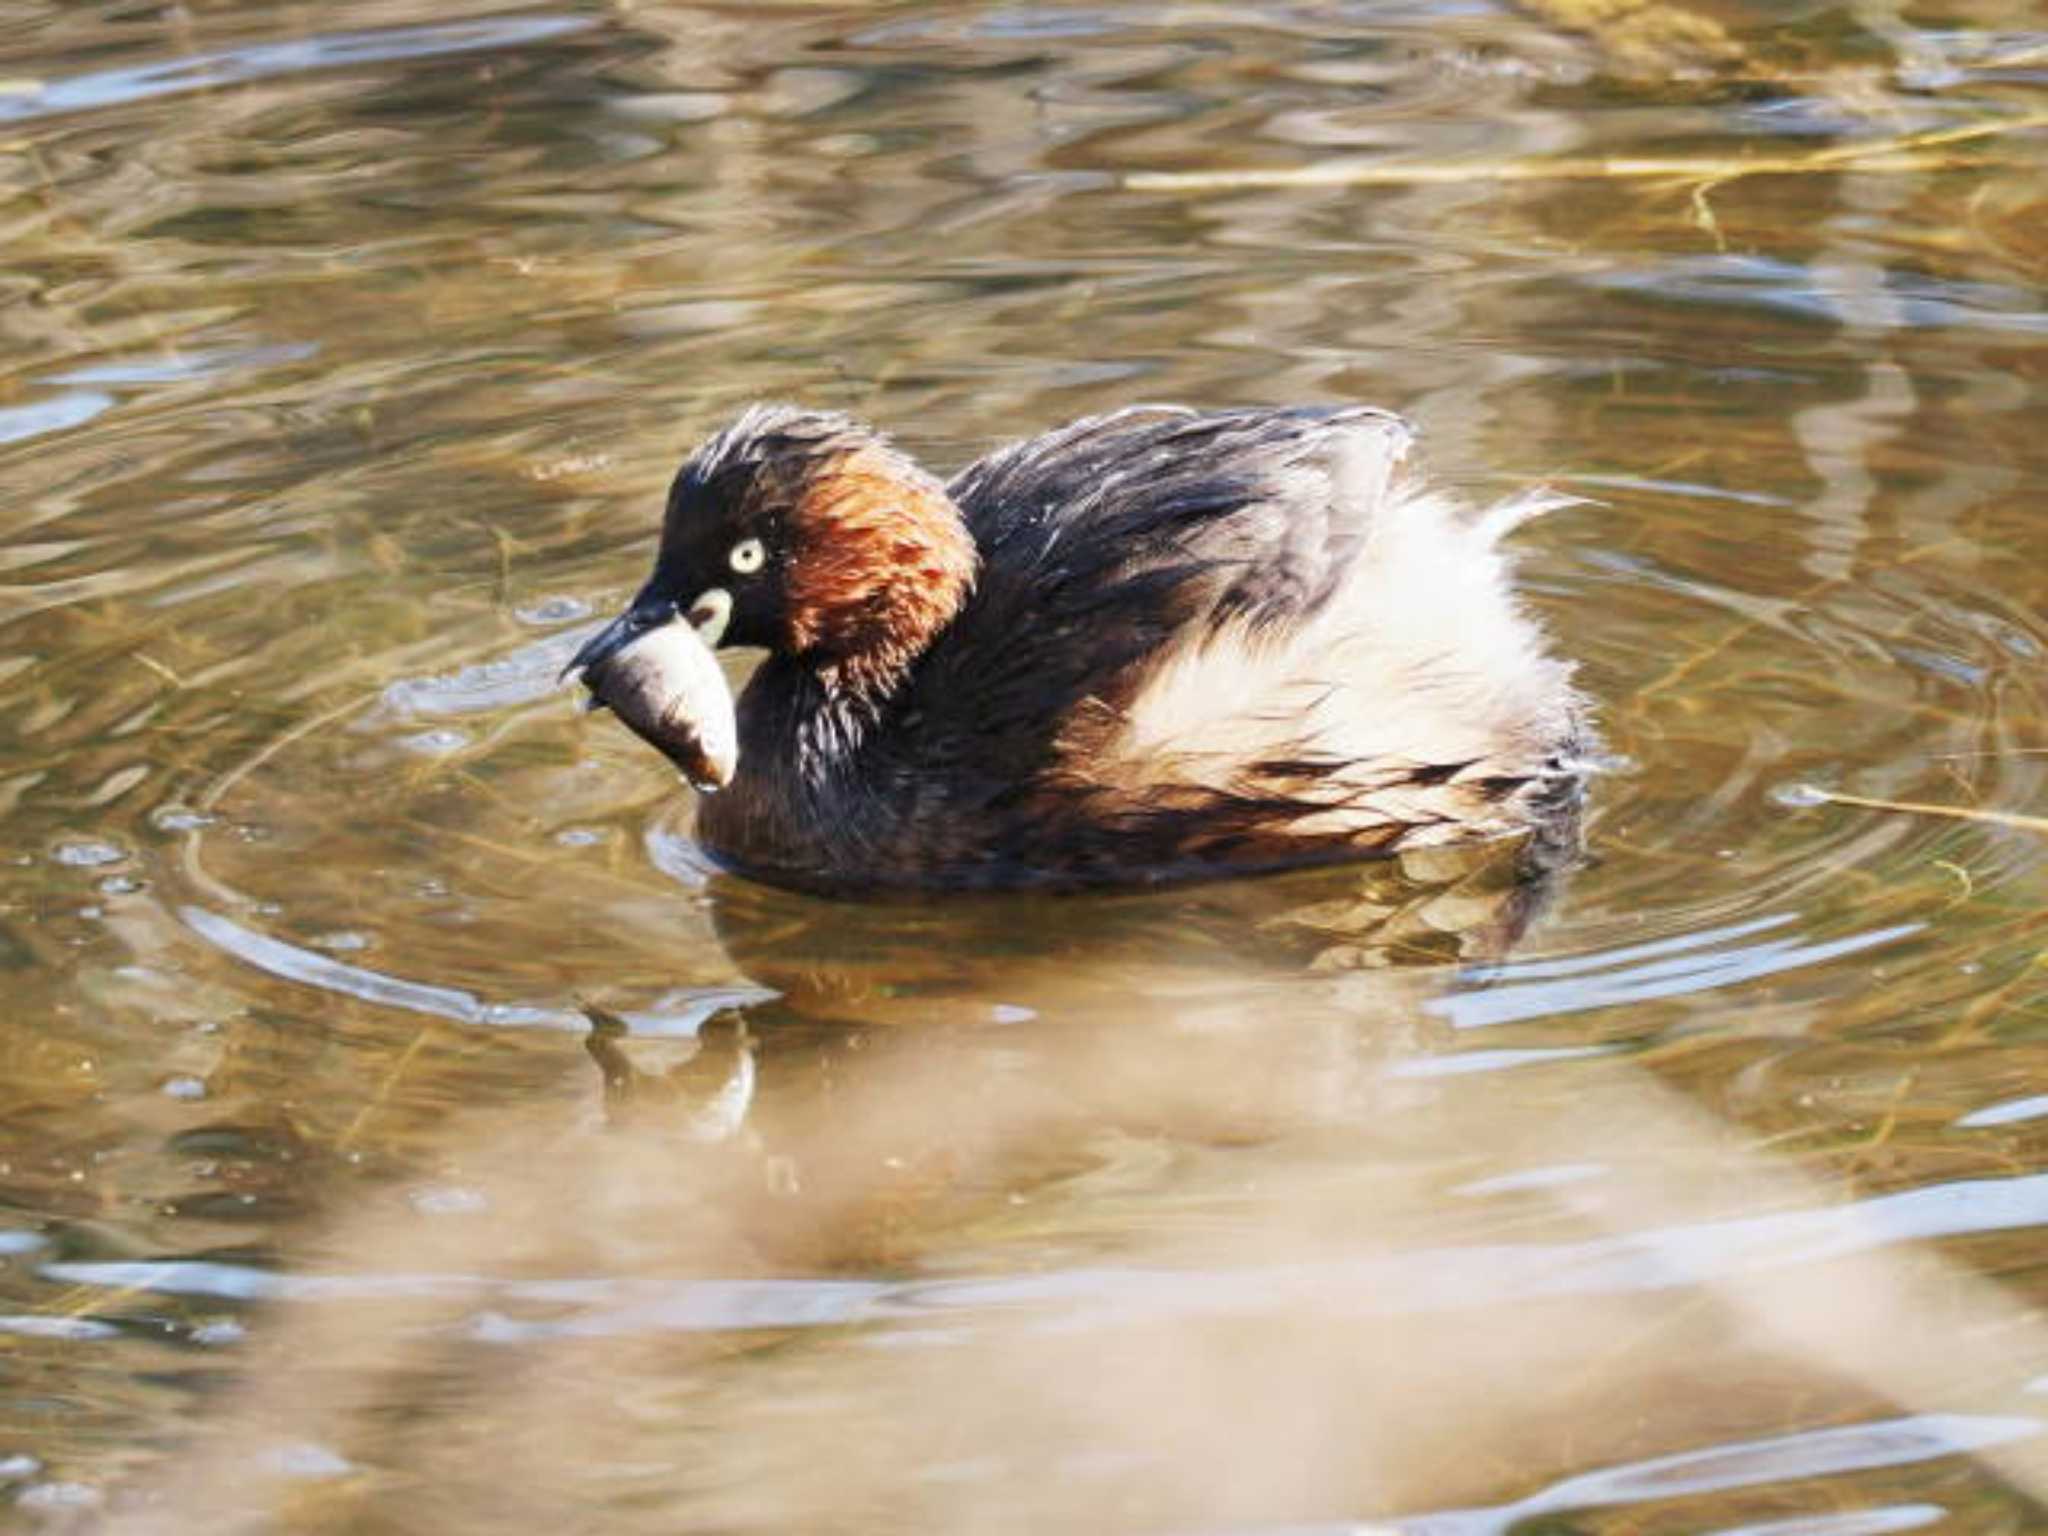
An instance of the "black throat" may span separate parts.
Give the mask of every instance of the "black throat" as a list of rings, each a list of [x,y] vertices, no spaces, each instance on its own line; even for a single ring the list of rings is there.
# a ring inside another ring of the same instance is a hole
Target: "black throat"
[[[756,671],[738,700],[738,767],[731,784],[699,805],[698,833],[707,848],[730,865],[788,883],[816,883],[838,877],[840,861],[883,843],[903,805],[888,795],[867,792],[867,778],[884,772],[871,749],[894,693],[877,698],[796,658],[772,654]]]
[[[763,753],[784,753],[794,770],[807,782],[820,785],[847,772],[883,716],[900,680],[898,673],[879,678],[842,665],[818,666],[804,659],[773,657],[755,674],[746,695],[762,690],[762,733],[753,739]],[[752,722],[743,702],[740,726],[744,753]]]

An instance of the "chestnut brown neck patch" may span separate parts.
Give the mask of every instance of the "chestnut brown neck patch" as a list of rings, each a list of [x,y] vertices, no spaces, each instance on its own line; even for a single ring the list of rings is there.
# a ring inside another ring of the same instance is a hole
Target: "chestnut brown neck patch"
[[[828,681],[872,696],[887,690],[958,612],[974,582],[978,558],[973,540],[951,498],[935,479],[888,445],[871,442],[818,463],[795,503],[785,584],[786,619],[791,652],[807,661]]]

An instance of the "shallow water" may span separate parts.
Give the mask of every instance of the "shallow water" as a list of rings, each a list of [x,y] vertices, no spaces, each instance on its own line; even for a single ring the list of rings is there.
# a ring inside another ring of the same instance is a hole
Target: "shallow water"
[[[2048,1501],[2048,973],[2043,970],[2048,439],[2048,35],[2034,6],[1411,4],[426,8],[394,0],[346,9],[16,5],[0,21],[0,506],[0,965],[0,1494],[24,1528],[515,1530],[1712,1531],[1808,1535],[2037,1529]],[[666,474],[695,437],[760,395],[857,409],[945,468],[1006,436],[1128,401],[1372,400],[1414,415],[1436,468],[1478,497],[1544,480],[1588,498],[1521,535],[1525,583],[1597,699],[1614,762],[1596,787],[1586,861],[1524,917],[1497,859],[1450,860],[1168,894],[919,907],[818,904],[708,875],[667,765],[552,685],[567,652],[640,578]]]

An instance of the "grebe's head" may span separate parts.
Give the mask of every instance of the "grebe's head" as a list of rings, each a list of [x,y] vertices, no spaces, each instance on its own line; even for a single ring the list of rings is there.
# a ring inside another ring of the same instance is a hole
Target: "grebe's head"
[[[758,405],[700,446],[684,464],[671,485],[654,573],[626,611],[580,651],[570,668],[592,668],[647,630],[681,615],[711,644],[753,646],[806,661],[829,682],[857,688],[886,687],[954,616],[972,584],[977,560],[973,542],[945,488],[873,430],[844,415],[783,405]]]

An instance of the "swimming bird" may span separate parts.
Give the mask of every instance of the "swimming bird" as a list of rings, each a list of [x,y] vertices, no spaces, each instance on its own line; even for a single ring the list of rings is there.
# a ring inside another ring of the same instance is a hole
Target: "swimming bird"
[[[752,407],[692,452],[671,484],[653,573],[626,609],[571,660],[595,697],[680,762],[702,763],[691,740],[669,742],[691,711],[639,673],[611,699],[605,681],[632,646],[680,621],[710,644],[766,651],[737,702],[737,761],[705,777],[698,838],[729,869],[773,883],[820,891],[1091,885],[1236,875],[1544,830],[1576,816],[1592,739],[1587,705],[1512,592],[1501,536],[1569,498],[1534,491],[1478,511],[1428,484],[1411,464],[1412,429],[1388,411],[1351,405],[1214,410],[1145,405],[1086,418],[996,450],[942,484],[877,430],[838,412],[769,403]]]

